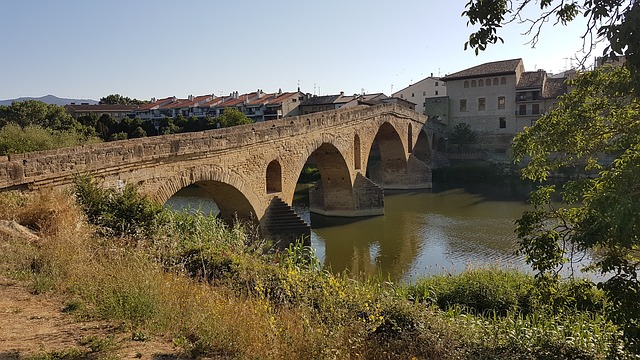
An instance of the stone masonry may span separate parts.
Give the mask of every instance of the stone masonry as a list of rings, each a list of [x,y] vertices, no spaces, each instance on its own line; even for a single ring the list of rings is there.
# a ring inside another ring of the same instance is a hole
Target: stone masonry
[[[108,187],[121,187],[128,182],[137,185],[141,192],[160,202],[164,202],[181,188],[195,183],[208,191],[221,209],[223,217],[238,216],[262,221],[272,198],[276,196],[291,204],[299,175],[305,163],[311,158],[319,168],[322,180],[318,191],[321,195],[312,207],[319,213],[337,216],[368,216],[382,213],[383,203],[382,188],[431,188],[431,157],[425,116],[403,107],[389,104],[370,107],[361,106],[221,129],[110,142],[55,150],[12,155],[0,159],[0,189],[34,190],[43,188],[68,186],[78,174],[89,174]],[[375,184],[365,177],[369,155],[374,143],[380,158],[371,177]]]

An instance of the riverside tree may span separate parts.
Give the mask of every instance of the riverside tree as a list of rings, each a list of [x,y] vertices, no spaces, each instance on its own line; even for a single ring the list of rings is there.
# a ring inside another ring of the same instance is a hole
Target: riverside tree
[[[637,29],[640,16],[640,1],[615,0],[553,1],[470,0],[462,16],[467,16],[471,25],[479,24],[480,28],[470,36],[464,47],[475,48],[476,53],[486,49],[487,45],[503,40],[496,34],[500,27],[514,21],[522,20],[530,23],[529,34],[533,45],[537,43],[541,27],[551,19],[564,26],[582,14],[588,19],[583,39],[590,52],[597,40],[608,42],[604,56],[626,56],[625,67],[605,67],[581,74],[572,84],[572,92],[562,97],[558,108],[541,117],[532,127],[527,128],[514,139],[514,154],[516,162],[527,158],[528,163],[523,170],[523,177],[543,182],[551,174],[567,168],[576,168],[592,176],[573,179],[565,184],[560,192],[565,206],[555,206],[550,197],[556,189],[552,186],[542,186],[530,196],[535,209],[525,213],[517,223],[517,232],[520,239],[520,250],[537,273],[538,278],[552,290],[562,267],[572,264],[578,253],[591,252],[591,268],[604,275],[605,280],[599,283],[611,300],[610,319],[622,328],[628,349],[640,354],[640,282],[638,278],[640,267],[640,108],[638,96],[640,92],[640,33]],[[521,19],[523,8],[540,6],[539,18]]]

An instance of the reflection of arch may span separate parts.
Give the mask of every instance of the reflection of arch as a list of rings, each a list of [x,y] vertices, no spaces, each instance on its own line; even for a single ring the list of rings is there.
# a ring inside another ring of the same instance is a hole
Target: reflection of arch
[[[154,191],[151,194],[152,198],[159,202],[164,203],[174,194],[179,190],[190,185],[195,184],[208,192],[220,210],[220,214],[224,220],[230,221],[234,219],[237,214],[238,219],[247,220],[257,220],[256,206],[260,204],[258,199],[248,185],[238,176],[215,166],[197,166],[183,171],[168,179]],[[265,209],[257,209],[261,212]]]
[[[267,193],[282,192],[282,173],[280,164],[277,160],[273,160],[268,164],[266,172],[266,189]]]
[[[413,155],[420,160],[430,165],[431,159],[431,148],[429,142],[428,135],[424,131],[420,131],[418,138],[414,147]]]
[[[355,133],[354,140],[354,168],[357,170],[361,168],[361,154],[360,137],[356,134]]]

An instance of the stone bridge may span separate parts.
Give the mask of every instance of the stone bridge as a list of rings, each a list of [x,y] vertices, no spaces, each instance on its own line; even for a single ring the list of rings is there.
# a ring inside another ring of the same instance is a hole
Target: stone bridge
[[[126,183],[136,184],[141,192],[162,203],[182,188],[194,184],[209,192],[220,209],[223,218],[252,218],[264,224],[269,217],[269,209],[275,198],[291,205],[297,181],[306,162],[315,163],[322,178],[310,194],[310,207],[312,212],[330,216],[369,216],[383,213],[383,189],[431,188],[431,142],[426,117],[406,108],[395,105],[379,105],[372,107],[362,106],[221,129],[110,142],[56,150],[12,155],[0,159],[0,189],[33,189],[68,186],[78,174],[90,174],[107,187],[122,187]]]

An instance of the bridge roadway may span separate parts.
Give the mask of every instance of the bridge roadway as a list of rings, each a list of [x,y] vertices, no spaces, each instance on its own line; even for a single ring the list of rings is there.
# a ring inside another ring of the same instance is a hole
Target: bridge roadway
[[[382,214],[384,205],[383,189],[431,188],[431,135],[425,125],[428,118],[406,108],[391,104],[371,107],[361,106],[221,129],[118,141],[54,150],[12,155],[0,159],[0,190],[15,189],[31,190],[69,186],[77,174],[90,174],[107,187],[122,187],[126,183],[136,184],[141,192],[162,203],[183,187],[195,184],[209,192],[219,207],[223,218],[250,218],[264,222],[273,198],[278,197],[288,204],[292,202],[297,181],[305,163],[314,162],[321,173],[321,181],[311,193],[311,211],[330,216],[368,216]],[[366,178],[370,152],[378,161],[372,162]]]

